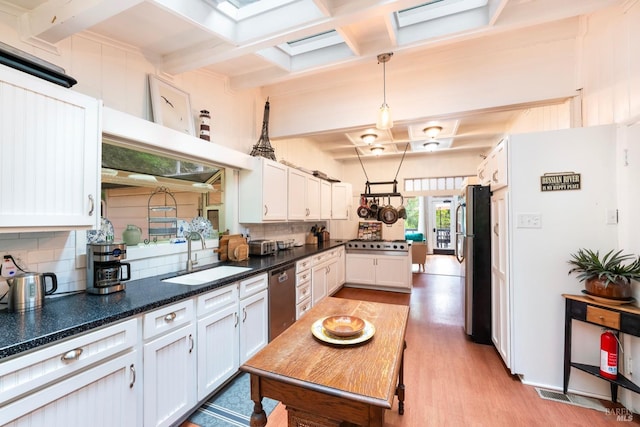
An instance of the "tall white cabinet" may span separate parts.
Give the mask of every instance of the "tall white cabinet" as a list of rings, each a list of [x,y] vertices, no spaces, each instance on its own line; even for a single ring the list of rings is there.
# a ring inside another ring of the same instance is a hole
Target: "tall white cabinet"
[[[101,101],[13,69],[0,65],[0,181],[0,231],[7,228],[17,231],[81,229],[97,228],[100,215],[100,185],[99,180],[101,128]]]
[[[506,187],[492,194],[491,203],[491,215],[492,231],[491,246],[492,250],[491,263],[492,320],[492,341],[507,367],[511,367],[510,311],[511,311],[509,278],[508,271],[509,267],[507,253],[508,247],[509,213],[509,193]]]

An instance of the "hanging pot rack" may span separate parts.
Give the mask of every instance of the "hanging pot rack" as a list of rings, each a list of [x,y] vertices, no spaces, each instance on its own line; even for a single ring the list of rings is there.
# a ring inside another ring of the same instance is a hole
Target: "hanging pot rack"
[[[397,190],[397,177],[403,162],[407,150],[409,146],[409,143],[407,143],[397,171],[395,176],[392,181],[385,181],[373,182],[369,181],[369,179],[359,154],[357,148],[355,150],[366,178],[365,187],[364,193],[361,193],[360,196],[366,198],[386,198],[397,197],[401,198],[401,205],[404,201],[403,195]],[[378,185],[392,185],[392,192],[372,192],[371,187]]]

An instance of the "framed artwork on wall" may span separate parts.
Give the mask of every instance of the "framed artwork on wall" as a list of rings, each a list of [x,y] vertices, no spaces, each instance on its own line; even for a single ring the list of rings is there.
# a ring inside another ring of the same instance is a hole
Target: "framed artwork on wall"
[[[150,89],[152,113],[154,122],[170,128],[190,135],[195,136],[194,119],[191,112],[190,97],[188,93],[153,75],[149,75],[149,85]]]

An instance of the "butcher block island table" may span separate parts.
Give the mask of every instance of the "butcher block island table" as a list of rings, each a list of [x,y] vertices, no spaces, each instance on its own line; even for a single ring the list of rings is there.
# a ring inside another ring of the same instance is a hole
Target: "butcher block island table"
[[[409,311],[409,306],[327,297],[243,365],[240,369],[251,374],[251,398],[254,402],[254,411],[251,417],[251,427],[265,427],[267,420],[261,402],[263,397],[268,397],[279,401],[285,405],[288,413],[288,425],[298,427],[330,427],[361,426],[382,427],[384,423],[384,412],[392,407],[394,396],[398,394],[399,412],[403,413],[404,390],[403,377],[403,357],[405,346],[405,335]],[[312,327],[323,319],[334,315],[345,315],[358,317],[369,323],[363,333],[369,335],[372,328],[376,329],[370,339],[358,344],[330,344],[312,335]]]

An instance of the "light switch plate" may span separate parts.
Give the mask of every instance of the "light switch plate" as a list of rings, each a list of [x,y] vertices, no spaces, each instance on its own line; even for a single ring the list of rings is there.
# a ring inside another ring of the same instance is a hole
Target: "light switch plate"
[[[606,224],[617,224],[618,222],[618,213],[617,209],[607,209],[606,212]]]
[[[541,213],[517,213],[517,228],[534,228],[538,229],[541,228]]]

